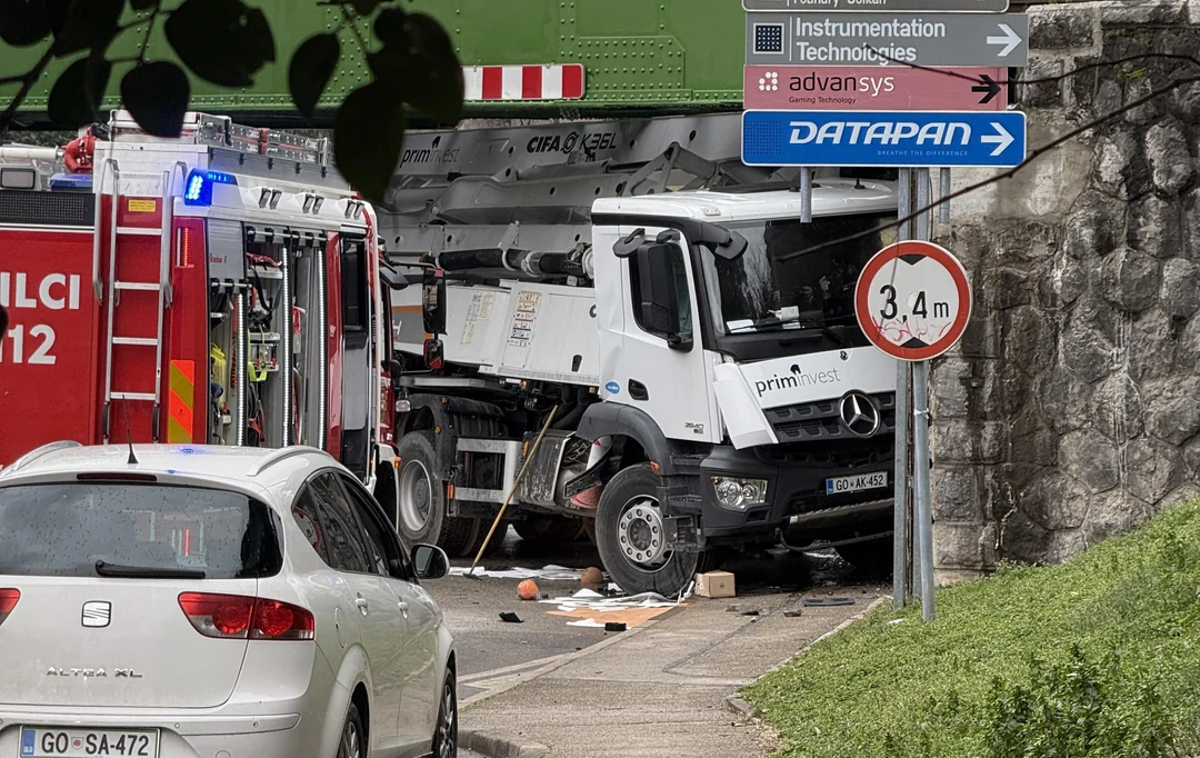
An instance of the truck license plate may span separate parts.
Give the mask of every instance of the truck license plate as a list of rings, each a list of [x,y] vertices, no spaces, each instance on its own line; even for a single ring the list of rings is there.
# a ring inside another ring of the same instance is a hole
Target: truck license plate
[[[875,472],[871,473],[849,476],[831,478],[826,481],[826,493],[830,495],[858,492],[872,489],[883,488],[887,486],[887,472]]]
[[[69,729],[34,727],[23,727],[21,733],[20,758],[157,758],[159,750],[159,730]]]

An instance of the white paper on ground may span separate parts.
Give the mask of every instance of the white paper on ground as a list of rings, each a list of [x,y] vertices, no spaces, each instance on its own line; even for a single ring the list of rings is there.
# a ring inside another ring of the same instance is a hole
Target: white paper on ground
[[[539,569],[517,568],[501,570],[489,570],[483,567],[477,567],[471,575],[475,577],[492,578],[527,579],[540,579],[548,581],[579,581],[582,576],[582,570],[568,568],[556,565],[548,565]],[[452,567],[448,573],[453,576],[463,576],[467,574],[469,567]]]

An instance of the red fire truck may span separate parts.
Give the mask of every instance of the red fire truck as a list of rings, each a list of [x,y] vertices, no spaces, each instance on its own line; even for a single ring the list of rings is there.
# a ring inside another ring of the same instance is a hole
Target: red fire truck
[[[386,509],[394,512],[395,493],[390,323],[391,289],[405,286],[407,279],[384,261],[374,212],[332,168],[327,142],[237,125],[224,118],[191,112],[179,139],[155,138],[143,132],[126,112],[115,111],[107,125],[92,126],[63,149],[0,146],[0,304],[8,308],[11,324],[0,342],[0,465],[8,465],[27,451],[54,440],[100,443],[151,442],[281,447],[300,443],[329,451],[375,489]]]

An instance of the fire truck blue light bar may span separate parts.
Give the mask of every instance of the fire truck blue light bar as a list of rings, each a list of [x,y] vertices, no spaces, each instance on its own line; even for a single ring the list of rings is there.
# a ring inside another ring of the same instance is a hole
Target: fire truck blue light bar
[[[222,172],[193,169],[188,175],[186,187],[183,197],[185,205],[204,206],[212,205],[212,184],[226,184],[237,185],[236,177],[230,174]]]

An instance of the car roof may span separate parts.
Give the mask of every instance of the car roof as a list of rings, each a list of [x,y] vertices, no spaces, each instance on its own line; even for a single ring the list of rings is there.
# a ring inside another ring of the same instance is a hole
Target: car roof
[[[279,449],[186,444],[84,445],[65,441],[46,445],[29,453],[11,466],[0,470],[0,486],[26,481],[53,481],[85,473],[148,473],[173,479],[206,480],[215,484],[268,492],[279,485],[295,485],[319,468],[343,468],[332,456],[316,448],[297,446]],[[129,463],[131,447],[136,463]]]

